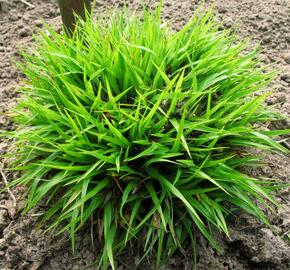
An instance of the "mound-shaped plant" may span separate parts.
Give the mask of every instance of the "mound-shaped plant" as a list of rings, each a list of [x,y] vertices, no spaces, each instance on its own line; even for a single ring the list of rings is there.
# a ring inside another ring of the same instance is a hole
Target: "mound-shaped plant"
[[[271,137],[284,134],[290,131],[269,131],[259,128],[263,122],[276,120],[278,116],[267,109],[263,103],[266,95],[255,95],[257,91],[269,83],[274,74],[265,73],[265,68],[258,67],[257,50],[245,54],[246,42],[237,42],[237,37],[226,31],[219,31],[220,26],[214,20],[211,12],[197,14],[178,32],[171,31],[160,19],[160,7],[155,13],[144,12],[142,19],[127,12],[115,12],[109,21],[103,20],[95,21],[88,16],[87,21],[80,23],[72,37],[56,33],[51,29],[37,38],[37,46],[33,53],[24,53],[25,62],[20,66],[28,79],[15,117],[20,128],[10,134],[17,142],[17,169],[24,171],[23,176],[14,181],[11,185],[26,185],[28,193],[25,209],[30,210],[40,202],[47,202],[47,208],[42,221],[50,221],[50,228],[61,232],[68,230],[74,243],[74,233],[90,220],[94,221],[95,231],[104,250],[101,260],[105,269],[109,262],[114,269],[113,253],[121,252],[130,242],[138,242],[144,249],[144,256],[154,250],[159,265],[162,258],[168,258],[178,249],[183,252],[187,245],[195,242],[195,228],[199,230],[212,245],[216,245],[211,232],[211,227],[228,234],[225,216],[238,206],[266,223],[266,218],[255,202],[268,206],[269,202],[276,203],[269,193],[275,186],[274,182],[256,179],[241,172],[241,168],[258,163],[260,158],[252,156],[250,148],[286,152],[288,151]]]

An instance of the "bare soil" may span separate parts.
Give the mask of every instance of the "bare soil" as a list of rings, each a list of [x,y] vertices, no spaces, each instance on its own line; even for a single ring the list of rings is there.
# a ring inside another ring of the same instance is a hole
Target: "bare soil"
[[[231,240],[217,234],[217,238],[221,248],[219,252],[214,251],[203,238],[198,236],[198,249],[196,269],[201,270],[279,270],[290,270],[290,192],[286,190],[278,195],[278,200],[283,206],[274,212],[267,213],[273,226],[272,230],[246,214],[240,213],[229,219]],[[0,193],[0,270],[7,270],[25,269],[34,270],[68,270],[95,269],[93,265],[99,250],[97,245],[92,246],[90,228],[86,228],[77,235],[77,246],[76,253],[72,255],[69,239],[65,236],[59,237],[54,237],[36,228],[37,216],[41,211],[41,207],[29,215],[21,216],[14,207],[12,197],[7,193]],[[272,105],[278,110],[289,116],[290,112],[290,0],[216,0],[215,4],[219,20],[223,21],[223,28],[231,28],[239,34],[242,39],[251,38],[251,44],[260,44],[263,50],[262,57],[263,62],[270,64],[279,71],[279,75],[270,87],[273,92],[272,96],[267,99],[267,103]],[[0,129],[10,130],[15,128],[10,117],[9,112],[16,102],[18,95],[15,90],[23,78],[22,74],[18,72],[13,64],[14,60],[19,60],[18,48],[33,46],[32,34],[44,26],[42,20],[60,30],[60,17],[56,0],[25,0],[34,6],[26,4],[19,0],[0,0]],[[190,18],[198,4],[199,0],[164,0],[164,19],[170,22],[174,29],[178,29]],[[261,169],[251,172],[256,176],[263,176],[273,178],[278,178],[284,181],[290,181],[290,157],[276,154],[265,155],[265,166]],[[150,258],[137,268],[136,263],[139,257],[138,248],[134,247],[118,257],[118,269],[155,269],[154,262]],[[163,269],[193,269],[193,258],[176,254]],[[0,170],[9,167],[10,160],[2,156],[11,150],[13,143],[0,139]],[[96,4],[96,14],[105,14],[107,10],[123,1],[112,1],[98,0]],[[23,190],[17,188],[12,191],[17,199],[17,206],[21,205]],[[130,5],[137,10],[142,4],[141,0],[131,0]],[[281,128],[290,128],[289,120],[275,124]],[[5,172],[8,181],[14,179],[17,175]],[[205,5],[210,6],[214,1],[205,0]]]

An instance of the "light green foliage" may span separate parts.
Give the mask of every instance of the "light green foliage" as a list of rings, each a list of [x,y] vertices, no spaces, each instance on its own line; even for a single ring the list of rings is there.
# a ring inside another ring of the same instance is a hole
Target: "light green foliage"
[[[229,235],[225,218],[235,208],[241,208],[267,223],[264,213],[255,205],[256,201],[267,206],[275,202],[269,192],[276,187],[274,182],[261,181],[239,171],[243,167],[259,163],[259,158],[252,156],[247,149],[254,148],[284,152],[288,151],[271,137],[288,133],[290,130],[276,131],[264,131],[257,128],[262,122],[274,120],[280,117],[269,111],[262,102],[267,95],[256,95],[257,91],[267,85],[273,76],[257,66],[256,51],[245,53],[246,45],[227,31],[219,31],[211,12],[197,13],[182,30],[175,32],[160,20],[160,6],[154,14],[144,11],[142,19],[125,11],[115,13],[108,22],[100,20],[96,22],[89,18],[85,23],[81,22],[72,38],[57,33],[51,29],[37,38],[37,47],[34,53],[24,53],[25,62],[20,66],[28,79],[27,84],[22,90],[23,94],[16,117],[19,128],[10,134],[17,142],[17,168],[25,173],[11,185],[26,185],[28,193],[25,209],[30,210],[41,201],[47,202],[48,208],[42,221],[49,221],[50,228],[60,232],[68,230],[74,243],[74,233],[92,218],[103,247],[101,262],[105,268],[110,264],[114,269],[114,255],[136,240],[144,249],[144,256],[154,251],[159,265],[178,249],[183,252],[188,244],[195,244],[195,227],[216,247],[212,234],[214,228]]]

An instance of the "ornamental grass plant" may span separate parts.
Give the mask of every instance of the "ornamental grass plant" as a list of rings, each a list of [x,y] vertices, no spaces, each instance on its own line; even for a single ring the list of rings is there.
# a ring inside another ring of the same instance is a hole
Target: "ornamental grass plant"
[[[169,25],[162,21],[160,5],[155,12],[144,10],[142,18],[126,10],[112,12],[110,20],[100,19],[96,21],[87,15],[87,21],[80,21],[72,37],[58,33],[49,27],[36,38],[36,48],[31,52],[23,52],[24,60],[20,67],[27,78],[15,115],[18,129],[5,135],[15,139],[16,147],[14,169],[23,171],[22,176],[11,183],[12,186],[19,185],[27,187],[27,197],[24,207],[25,212],[34,208],[41,202],[48,206],[41,220],[58,234],[69,230],[74,249],[74,234],[90,221],[94,221],[94,231],[102,248],[100,266],[115,268],[114,256],[133,243],[142,247],[144,257],[152,253],[156,256],[157,265],[162,264],[179,249],[183,254],[190,245],[194,248],[197,230],[201,233],[213,247],[217,247],[213,234],[213,229],[229,235],[226,217],[239,207],[268,225],[266,217],[256,203],[269,207],[276,203],[270,192],[277,188],[277,183],[245,174],[245,167],[260,164],[261,158],[252,155],[252,148],[285,153],[290,152],[275,140],[278,135],[288,134],[290,130],[267,130],[261,125],[282,118],[271,110],[262,102],[269,95],[258,92],[267,86],[274,75],[265,71],[265,67],[260,65],[257,50],[246,52],[247,44],[229,31],[221,31],[211,11],[205,12],[198,10],[190,21],[179,31],[172,31]]]

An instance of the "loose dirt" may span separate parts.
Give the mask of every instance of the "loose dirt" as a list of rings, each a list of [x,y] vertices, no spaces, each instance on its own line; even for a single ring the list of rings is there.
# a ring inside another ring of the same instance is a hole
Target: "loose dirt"
[[[267,213],[273,226],[272,230],[245,214],[239,213],[229,219],[230,239],[220,235],[216,236],[221,248],[219,252],[214,251],[202,237],[197,237],[198,248],[196,270],[247,270],[251,269],[262,270],[290,270],[290,192],[286,191],[278,195],[278,200],[283,206],[276,211]],[[68,270],[95,269],[92,265],[95,260],[99,250],[97,245],[92,246],[90,228],[86,228],[76,236],[76,251],[73,256],[67,236],[53,237],[36,228],[37,216],[42,210],[41,206],[33,213],[23,217],[16,212],[11,196],[7,193],[0,193],[0,269],[5,270],[27,269],[34,270]],[[290,0],[216,0],[215,4],[219,20],[223,21],[223,28],[232,28],[242,39],[251,38],[251,44],[260,44],[263,51],[261,56],[263,61],[279,71],[279,75],[270,87],[273,92],[272,96],[267,99],[267,103],[286,115],[290,116]],[[33,45],[32,34],[43,27],[43,21],[60,30],[60,15],[55,0],[26,0],[33,5],[26,4],[19,0],[0,0],[0,129],[10,130],[15,128],[9,114],[16,102],[18,95],[15,90],[23,78],[22,74],[18,72],[13,64],[14,60],[19,60],[19,47],[26,48]],[[196,8],[199,1],[164,0],[164,12],[163,17],[176,29],[180,28],[189,19]],[[253,175],[280,179],[284,181],[290,181],[290,157],[274,154],[265,156],[266,164],[262,169],[252,171]],[[128,250],[118,257],[118,270],[133,269],[155,269],[154,263],[150,258],[137,268],[138,255],[137,251]],[[185,258],[178,254],[162,269],[192,269],[193,258],[189,256]],[[2,156],[10,151],[13,143],[0,139],[0,170],[9,167],[10,160]],[[124,1],[112,1],[98,0],[96,4],[96,14],[105,14],[107,10]],[[17,188],[12,191],[17,199],[17,205],[20,206],[24,190]],[[138,9],[143,4],[141,0],[130,0],[131,8]],[[290,128],[290,121],[282,121],[274,125],[282,128]],[[8,181],[14,179],[17,175],[5,172]],[[209,6],[214,2],[205,0],[205,5]],[[157,4],[153,0],[152,5]]]

